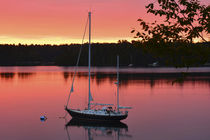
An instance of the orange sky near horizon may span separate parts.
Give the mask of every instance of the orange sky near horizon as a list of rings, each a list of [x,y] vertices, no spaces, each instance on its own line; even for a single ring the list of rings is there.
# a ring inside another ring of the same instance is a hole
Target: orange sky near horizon
[[[138,27],[137,19],[142,18],[148,21],[152,21],[156,20],[156,17],[146,14],[145,5],[151,2],[154,2],[154,0],[0,0],[0,44],[16,44],[20,43],[25,44],[58,44],[81,43],[82,36],[84,31],[85,24],[87,19],[88,12],[91,8],[92,14],[92,34],[93,42],[116,42],[119,40],[125,39],[130,40],[134,39],[132,34],[130,32],[132,29]],[[208,0],[202,0],[203,4],[209,4]]]

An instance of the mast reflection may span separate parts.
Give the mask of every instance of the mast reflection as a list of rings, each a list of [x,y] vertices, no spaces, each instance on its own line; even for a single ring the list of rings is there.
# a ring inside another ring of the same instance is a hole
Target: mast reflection
[[[106,123],[102,122],[91,122],[74,119],[72,119],[66,124],[66,128],[68,139],[70,140],[71,133],[70,132],[70,128],[74,128],[75,127],[84,129],[86,134],[86,139],[90,140],[99,139],[109,139],[120,140],[120,138],[124,138],[128,139],[133,137],[132,136],[128,134],[128,127],[125,123],[119,122]]]

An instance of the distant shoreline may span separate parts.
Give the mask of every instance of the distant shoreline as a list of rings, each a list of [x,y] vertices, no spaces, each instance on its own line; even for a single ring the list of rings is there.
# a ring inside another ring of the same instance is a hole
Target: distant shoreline
[[[210,74],[210,67],[200,67],[184,68],[164,67],[120,67],[120,74],[141,74],[145,75],[162,74],[166,75],[175,74],[186,73],[195,75],[206,74]],[[74,72],[75,68],[76,67],[70,66],[0,66],[0,73],[7,72],[70,72],[68,73]],[[115,74],[116,72],[116,67],[92,67],[91,69],[92,73],[96,73],[111,74]],[[80,73],[84,73],[88,72],[88,67],[83,66],[79,66],[77,72]]]
[[[206,43],[198,44],[163,44],[160,46],[153,45],[145,43],[137,42],[123,42],[119,43],[96,43],[92,44],[91,59],[91,65],[101,67],[116,67],[116,56],[119,55],[120,57],[120,66],[127,67],[169,67],[185,67],[187,66],[192,67],[196,66],[201,67],[210,66],[210,46],[209,48],[210,42]],[[57,46],[55,45],[16,45],[12,45],[2,44],[0,47],[0,66],[75,66],[77,60],[81,45],[80,44],[62,45]],[[79,66],[88,66],[88,44],[84,44],[79,62]]]

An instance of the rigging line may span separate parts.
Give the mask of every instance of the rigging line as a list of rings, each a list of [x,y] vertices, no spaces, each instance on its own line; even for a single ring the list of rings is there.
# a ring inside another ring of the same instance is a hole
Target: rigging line
[[[68,106],[70,98],[70,96],[73,91],[72,90],[74,82],[76,75],[77,70],[80,59],[81,54],[84,42],[85,34],[86,36],[87,27],[89,19],[87,17],[86,25],[85,26],[85,30],[83,35],[82,42],[79,52],[79,54],[77,60],[76,66],[74,70],[73,80],[72,81],[71,90],[68,97],[66,107]]]
[[[68,106],[71,94],[73,92],[72,88],[73,90],[73,86],[76,75],[77,70],[80,59],[81,54],[84,42],[85,34],[86,36],[87,27],[89,19],[88,17],[87,19],[85,27],[85,30],[83,35],[82,42],[79,52],[79,54],[77,60],[76,66],[75,66],[73,78],[71,88],[67,101],[65,108],[66,107]],[[60,117],[63,118],[65,118],[66,117],[68,113],[66,112],[64,116],[65,117]]]

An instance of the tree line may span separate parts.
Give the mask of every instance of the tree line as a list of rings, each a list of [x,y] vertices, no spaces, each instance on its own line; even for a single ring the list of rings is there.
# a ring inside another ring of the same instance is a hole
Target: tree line
[[[207,65],[210,61],[210,42],[193,44],[184,42],[168,43],[154,43],[150,42],[134,41],[130,42],[123,40],[116,43],[92,43],[92,49],[91,62],[93,66],[116,66],[116,56],[119,55],[120,57],[120,66],[146,67],[151,66],[154,62],[158,62],[159,66],[186,67],[202,66]],[[0,66],[38,66],[43,65],[50,66],[48,65],[59,66],[75,66],[81,45],[82,44],[58,45],[24,45],[20,44],[18,45],[14,45],[2,44],[0,47]],[[83,47],[79,64],[79,66],[88,66],[88,42],[82,46]]]

